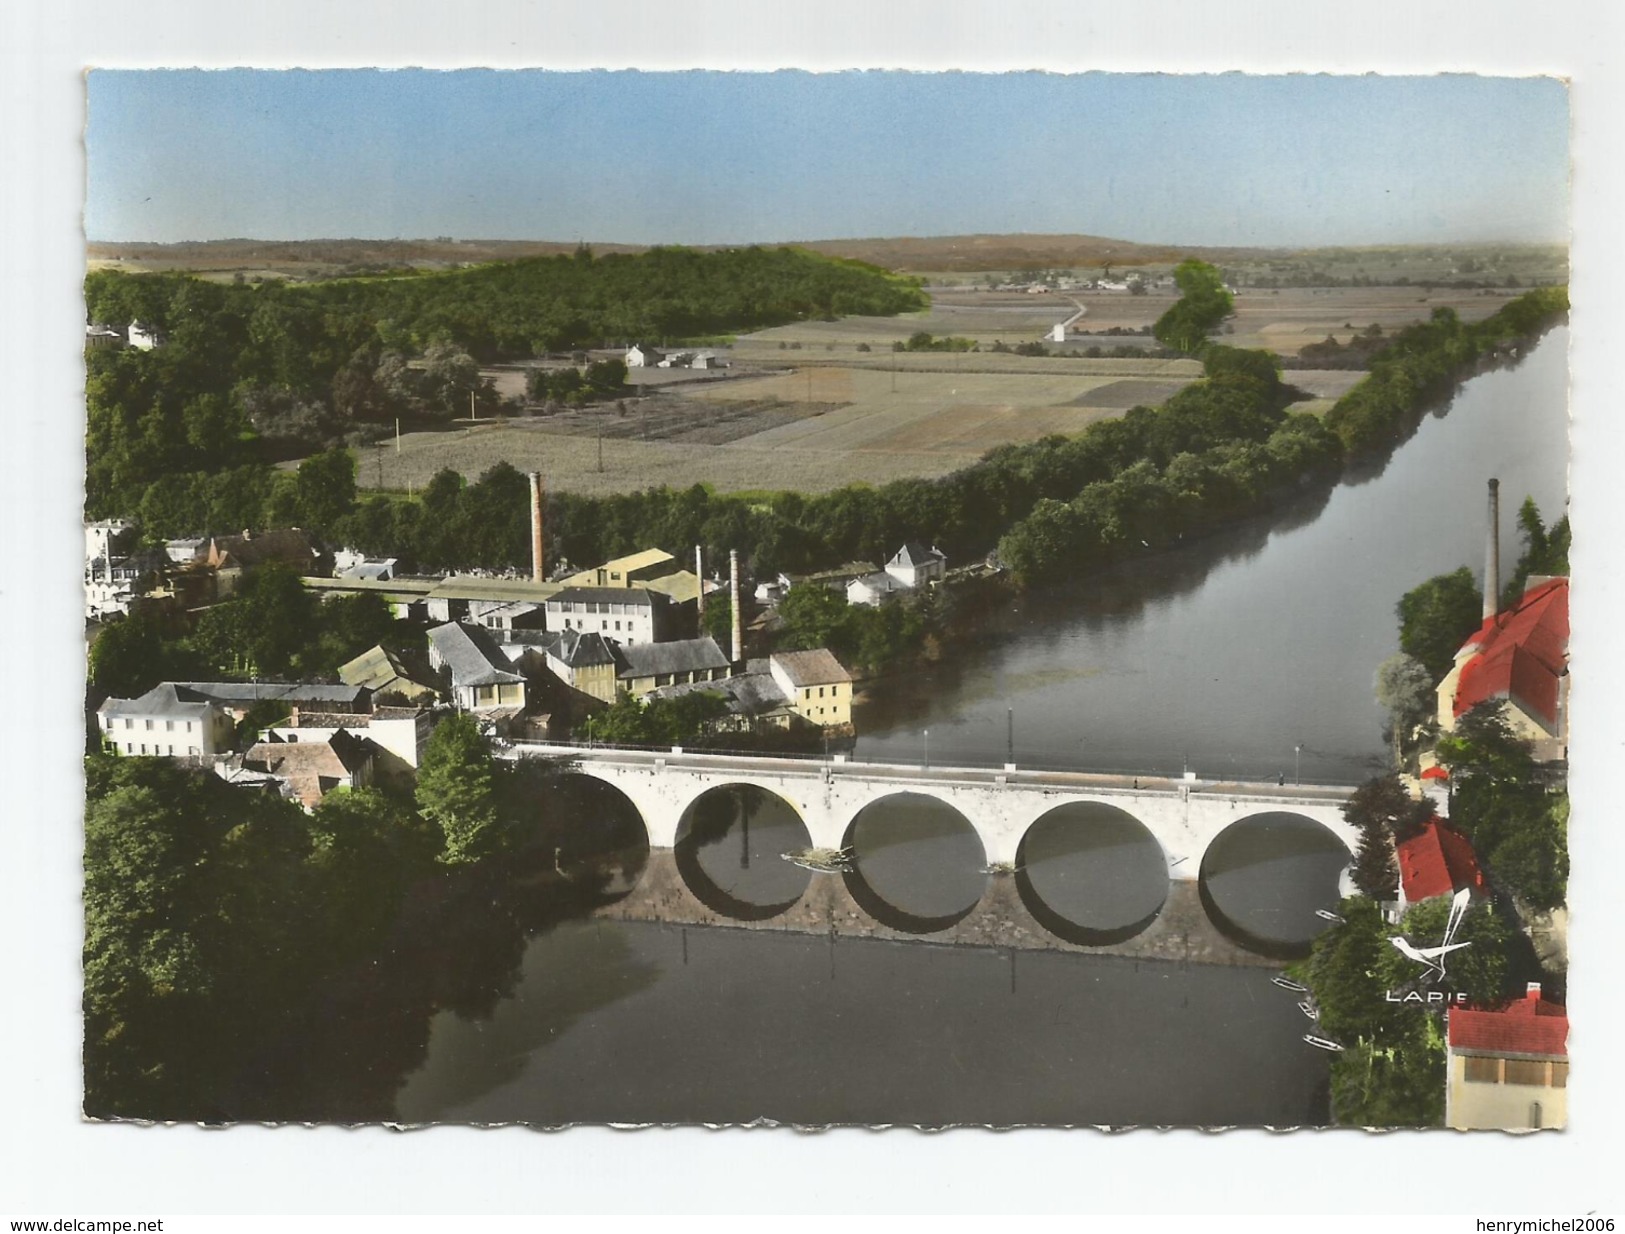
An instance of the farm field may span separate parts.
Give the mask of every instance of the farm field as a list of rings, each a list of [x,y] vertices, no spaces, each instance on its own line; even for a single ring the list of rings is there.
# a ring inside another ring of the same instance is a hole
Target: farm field
[[[891,318],[851,317],[832,322],[807,321],[741,335],[732,354],[755,363],[812,362],[819,351],[850,364],[856,355],[875,356],[918,331],[977,339],[984,352],[998,341],[1010,346],[1042,339],[1050,327],[1069,318],[1080,304],[1088,310],[1073,328],[1091,331],[1147,328],[1177,300],[1172,290],[1133,296],[1122,293],[999,293],[934,287],[930,311]],[[1438,290],[1428,293],[1417,287],[1242,289],[1235,295],[1235,312],[1221,340],[1237,347],[1267,348],[1290,358],[1302,347],[1332,335],[1345,342],[1355,331],[1376,322],[1387,332],[1428,317],[1436,307],[1451,307],[1467,322],[1490,316],[1518,291]],[[1078,335],[1063,345],[1066,350],[1125,345],[1156,346],[1150,337]],[[800,344],[802,354],[787,353],[779,344]],[[869,345],[871,353],[856,352],[860,343]],[[938,363],[952,356],[933,354]]]
[[[399,454],[391,444],[361,453],[358,482],[393,489],[422,487],[443,466],[475,478],[498,461],[544,473],[555,490],[591,493],[627,491],[663,484],[682,488],[701,481],[723,492],[786,487],[814,493],[853,483],[942,475],[974,462],[994,446],[1076,431],[1139,403],[1158,404],[1200,374],[1192,361],[1079,361],[1053,362],[1097,371],[943,372],[819,365],[789,372],[671,389],[656,396],[628,400],[625,415],[610,406],[404,436]],[[983,354],[963,357],[909,355],[901,360],[1017,361],[1042,367],[1046,361]],[[602,434],[604,470],[597,469]]]

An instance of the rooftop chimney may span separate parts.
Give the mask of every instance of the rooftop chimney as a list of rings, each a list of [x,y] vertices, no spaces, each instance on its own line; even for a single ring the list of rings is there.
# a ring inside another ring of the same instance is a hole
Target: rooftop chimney
[[[737,550],[730,550],[730,592],[732,637],[731,644],[731,660],[737,664],[743,660],[742,631],[739,574]]]
[[[705,634],[705,581],[703,561],[703,547],[697,543],[694,550],[695,556],[695,571],[698,581],[697,612],[698,635],[703,638]]]
[[[1495,616],[1499,610],[1500,581],[1499,576],[1499,520],[1498,479],[1490,478],[1488,482],[1488,521],[1483,601],[1483,616],[1486,620]]]
[[[533,567],[531,580],[537,584],[545,581],[543,516],[543,499],[542,478],[540,472],[531,472],[528,476],[530,488],[531,504],[531,546]]]
[[[1532,1001],[1540,1000],[1543,996],[1543,986],[1541,982],[1530,982],[1526,984],[1526,999]]]

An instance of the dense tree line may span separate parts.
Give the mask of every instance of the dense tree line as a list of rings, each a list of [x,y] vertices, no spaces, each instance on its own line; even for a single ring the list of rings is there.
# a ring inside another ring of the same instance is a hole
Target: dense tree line
[[[89,318],[121,325],[138,320],[162,331],[167,341],[156,350],[94,349],[87,354],[87,512],[93,517],[133,513],[151,485],[165,478],[192,473],[194,482],[249,468],[312,449],[376,439],[394,420],[453,416],[495,409],[497,396],[478,374],[479,363],[601,343],[719,333],[842,314],[891,314],[925,307],[917,284],[865,265],[794,250],[750,249],[711,253],[662,248],[635,256],[537,258],[446,273],[306,285],[225,285],[180,276],[94,271],[84,281]]]

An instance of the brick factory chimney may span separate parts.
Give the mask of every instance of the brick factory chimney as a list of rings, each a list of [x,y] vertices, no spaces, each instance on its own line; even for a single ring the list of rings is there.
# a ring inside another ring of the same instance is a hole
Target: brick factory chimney
[[[533,567],[531,580],[536,583],[545,582],[543,511],[543,495],[542,478],[540,472],[531,472],[528,477],[530,486],[531,506],[531,546]]]
[[[1500,578],[1499,573],[1499,518],[1498,479],[1492,477],[1488,482],[1488,520],[1483,600],[1483,618],[1488,619],[1494,617],[1499,609]]]
[[[736,665],[743,660],[741,609],[740,600],[739,570],[737,550],[730,550],[730,590],[732,638],[731,645],[731,659]]]
[[[695,544],[695,572],[699,581],[697,601],[697,614],[698,636],[705,637],[705,581],[703,561],[703,549],[701,545]]]

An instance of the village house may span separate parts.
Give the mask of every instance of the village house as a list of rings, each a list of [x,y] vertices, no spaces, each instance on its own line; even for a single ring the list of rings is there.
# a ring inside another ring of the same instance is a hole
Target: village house
[[[559,583],[538,583],[528,579],[494,578],[475,575],[452,575],[431,585],[425,595],[428,620],[451,623],[465,618],[476,620],[483,614],[516,603],[544,604],[564,587]]]
[[[165,682],[134,699],[108,698],[98,709],[98,726],[106,746],[123,755],[201,758],[232,750],[237,722],[232,712],[218,701],[174,683]]]
[[[767,728],[785,730],[802,721],[785,690],[766,668],[766,663],[753,661],[751,671],[718,680],[667,686],[655,689],[645,696],[645,701],[660,699],[676,699],[692,693],[701,692],[717,695],[723,700],[727,713],[713,724],[719,730],[737,732]]]
[[[430,597],[438,585],[438,580],[397,577],[378,579],[350,577],[306,577],[301,578],[302,585],[324,601],[335,597],[371,594],[380,597],[388,606],[393,617],[399,620],[430,620]]]
[[[215,599],[223,599],[231,594],[244,572],[273,562],[287,565],[301,575],[322,576],[329,574],[330,560],[310,534],[299,528],[284,528],[257,532],[247,529],[233,535],[209,537],[192,563],[213,574]]]
[[[1461,716],[1484,702],[1501,701],[1505,717],[1516,736],[1531,742],[1538,761],[1558,761],[1566,758],[1568,738],[1568,578],[1531,578],[1523,595],[1513,607],[1492,615],[1462,646],[1451,669],[1438,687],[1438,720],[1441,730],[1449,733]]]
[[[425,654],[419,651],[397,650],[376,645],[339,668],[338,672],[341,682],[368,689],[374,698],[396,695],[412,704],[431,704],[438,698],[438,682]]]
[[[790,704],[801,717],[823,728],[850,726],[853,685],[852,675],[827,648],[809,650],[775,653],[769,659],[769,672],[784,692]]]
[[[909,588],[916,588],[942,579],[946,573],[946,557],[934,547],[928,549],[913,541],[904,544],[886,565],[885,572]]]
[[[1545,1000],[1541,984],[1530,983],[1523,998],[1501,1009],[1451,1008],[1446,1012],[1447,1062],[1446,1126],[1456,1129],[1525,1129],[1560,1128],[1566,1125],[1568,1018],[1564,1006]]]
[[[681,684],[713,682],[729,677],[732,669],[729,659],[711,637],[613,647],[618,666],[617,681],[619,688],[635,697],[641,697],[658,688]]]
[[[126,339],[129,346],[141,350],[152,350],[162,345],[165,340],[163,333],[155,326],[141,321],[131,321],[126,332]]]
[[[125,346],[126,341],[122,332],[112,326],[102,323],[86,323],[85,345],[86,349],[119,348]]]
[[[290,712],[300,709],[351,714],[364,714],[372,709],[372,691],[358,685],[313,683],[192,681],[173,683],[178,690],[225,708],[238,722],[245,718],[250,710],[260,704],[276,704],[287,708]]]
[[[634,368],[653,367],[658,366],[664,354],[651,347],[647,347],[640,344],[633,344],[625,353],[624,362],[629,369]]]
[[[562,580],[565,586],[580,587],[627,587],[669,574],[678,568],[672,554],[656,548],[651,548],[615,559],[571,575]]]
[[[571,630],[542,632],[514,631],[501,635],[501,648],[512,662],[523,665],[528,671],[544,670],[568,687],[603,703],[612,703],[616,699],[618,664],[612,644],[600,634]]]
[[[680,617],[674,611],[670,597],[647,586],[627,587],[573,587],[563,589],[546,600],[548,630],[591,631],[626,645],[669,640],[678,632]]]
[[[261,741],[243,753],[241,763],[243,770],[265,773],[287,784],[287,794],[308,810],[313,810],[328,793],[338,789],[353,789],[367,786],[373,779],[374,755],[369,743],[340,728],[328,739],[316,741]]]
[[[328,743],[341,731],[370,743],[374,748],[375,772],[396,777],[408,775],[418,766],[421,752],[433,728],[431,712],[425,708],[378,707],[366,714],[327,713],[300,711],[283,723],[270,726],[266,731],[267,740],[291,743]]]
[[[526,678],[510,669],[509,662],[490,632],[476,625],[448,623],[429,629],[429,658],[432,669],[449,673],[453,701],[461,710],[474,711],[509,709],[522,712],[526,704]]]
[[[911,588],[887,571],[879,571],[850,581],[845,588],[847,604],[877,607],[893,596],[908,592]]]
[[[1488,894],[1488,887],[1471,845],[1466,837],[1435,816],[1429,819],[1418,834],[1397,844],[1395,849],[1400,878],[1397,907],[1394,916],[1395,921],[1413,905],[1441,896],[1451,896],[1464,889],[1471,889],[1475,898]]]

